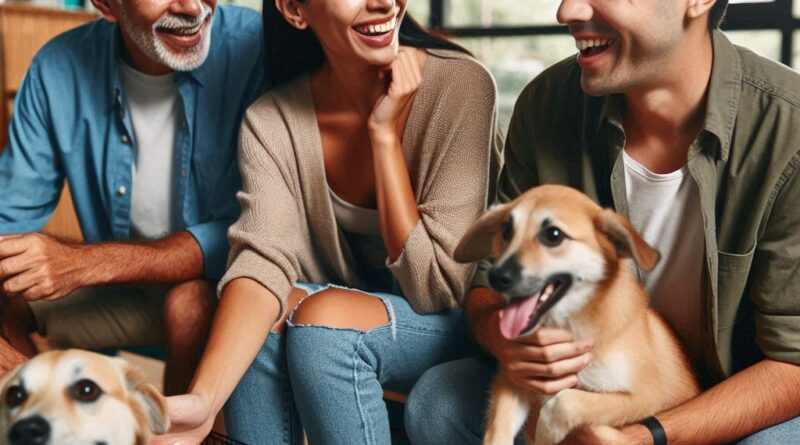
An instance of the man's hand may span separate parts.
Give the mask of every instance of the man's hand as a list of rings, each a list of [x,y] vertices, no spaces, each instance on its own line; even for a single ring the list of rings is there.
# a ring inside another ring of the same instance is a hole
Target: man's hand
[[[570,433],[559,445],[643,445],[652,443],[649,433],[642,425],[636,425],[639,430],[633,430],[633,426],[627,427],[621,430],[607,426],[588,426],[577,429]]]
[[[0,237],[0,280],[2,293],[10,297],[21,297],[28,301],[45,300],[55,300],[65,297],[76,289],[88,285],[85,281],[84,273],[87,269],[85,250],[85,245],[67,244],[41,234],[29,234],[27,235],[9,235]]]

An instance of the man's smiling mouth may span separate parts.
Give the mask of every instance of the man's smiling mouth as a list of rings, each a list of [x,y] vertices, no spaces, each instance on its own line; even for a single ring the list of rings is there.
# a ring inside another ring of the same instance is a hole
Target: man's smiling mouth
[[[576,39],[576,46],[583,57],[590,57],[601,53],[611,47],[616,41],[615,39],[598,38],[596,39]]]

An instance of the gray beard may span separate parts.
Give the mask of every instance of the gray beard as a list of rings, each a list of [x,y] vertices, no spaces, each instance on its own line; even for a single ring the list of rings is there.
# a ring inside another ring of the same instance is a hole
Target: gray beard
[[[191,71],[202,65],[208,54],[210,47],[210,32],[213,22],[213,16],[203,28],[201,41],[190,49],[178,51],[172,49],[158,38],[156,29],[163,28],[190,28],[202,23],[212,12],[209,6],[201,2],[202,12],[198,17],[191,18],[167,14],[156,21],[150,29],[136,27],[132,22],[123,4],[126,0],[117,0],[121,11],[119,19],[121,29],[148,58],[175,71]]]

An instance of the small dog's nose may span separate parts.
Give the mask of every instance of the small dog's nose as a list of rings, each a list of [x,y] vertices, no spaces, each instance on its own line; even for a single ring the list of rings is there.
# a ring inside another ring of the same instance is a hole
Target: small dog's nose
[[[8,440],[10,445],[42,445],[48,442],[50,431],[50,426],[48,422],[40,416],[34,416],[17,422],[10,430],[8,434]]]
[[[508,291],[515,283],[519,278],[521,269],[517,261],[513,258],[510,258],[502,264],[496,265],[490,269],[489,276],[489,281],[491,286],[495,291],[502,292]]]

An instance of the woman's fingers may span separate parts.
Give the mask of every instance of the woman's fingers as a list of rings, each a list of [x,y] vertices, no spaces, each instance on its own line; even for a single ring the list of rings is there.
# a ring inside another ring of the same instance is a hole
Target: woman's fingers
[[[574,375],[568,375],[568,376],[556,379],[545,380],[532,378],[528,379],[524,378],[520,379],[511,378],[512,382],[524,388],[532,391],[538,394],[551,395],[555,394],[565,389],[572,388],[578,384],[578,378]]]
[[[590,364],[592,357],[591,353],[586,353],[578,356],[547,363],[541,363],[522,361],[517,361],[509,363],[506,367],[507,371],[521,377],[532,378],[545,378],[547,379],[560,378],[570,375],[576,374]]]
[[[545,346],[558,343],[573,342],[574,340],[569,331],[559,328],[549,328],[544,327],[539,328],[530,335],[517,339],[516,342],[539,346]]]

